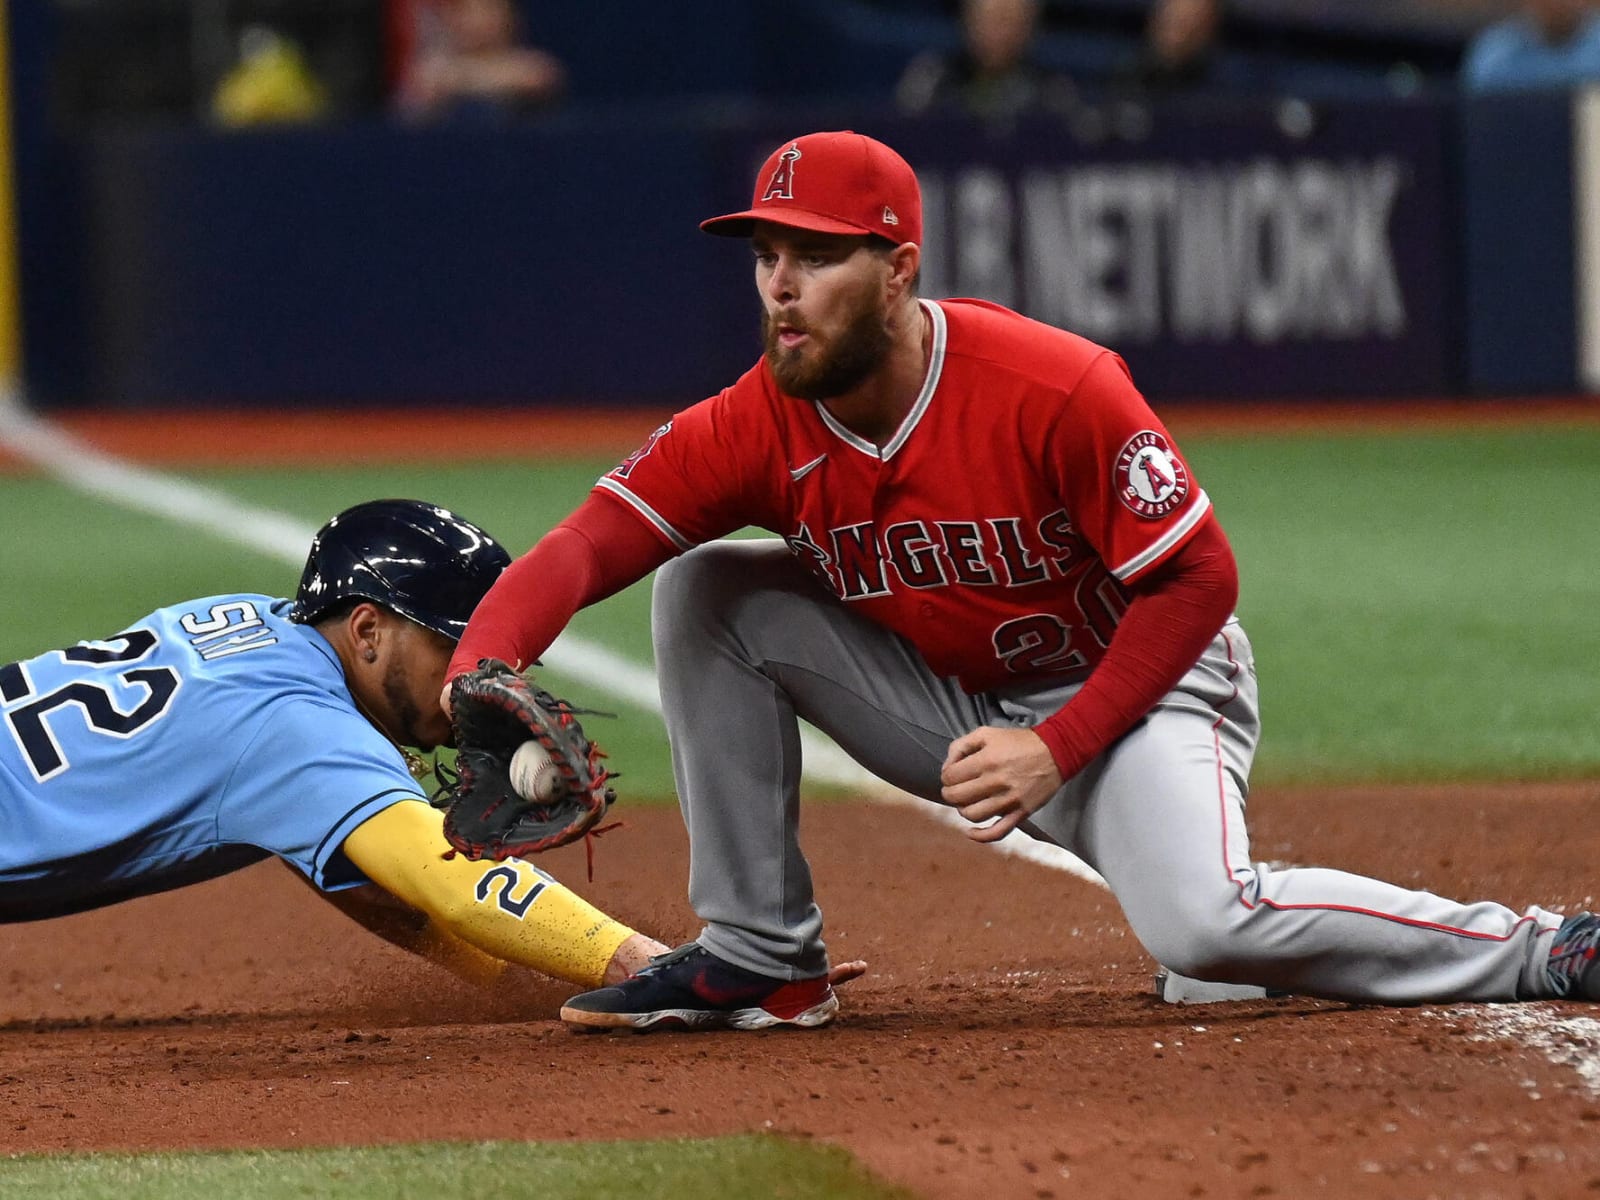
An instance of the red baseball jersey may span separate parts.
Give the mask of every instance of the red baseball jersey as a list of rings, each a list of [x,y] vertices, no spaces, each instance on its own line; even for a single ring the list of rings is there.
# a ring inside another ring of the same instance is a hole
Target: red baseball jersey
[[[882,448],[844,428],[822,405],[782,394],[764,360],[724,391],[680,413],[595,486],[632,507],[670,546],[683,550],[751,525],[774,531],[838,599],[912,641],[933,669],[975,693],[1046,676],[1083,675],[1100,660],[1128,601],[1125,585],[1158,566],[1196,531],[1211,507],[1174,444],[1133,384],[1121,357],[1085,339],[980,300],[923,301],[934,328],[928,378],[903,424]]]

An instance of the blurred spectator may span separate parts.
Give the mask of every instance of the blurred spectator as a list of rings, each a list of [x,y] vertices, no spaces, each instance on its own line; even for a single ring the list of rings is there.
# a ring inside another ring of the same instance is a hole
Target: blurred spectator
[[[240,61],[222,78],[212,97],[212,114],[220,124],[232,127],[276,123],[296,123],[316,120],[328,111],[327,90],[313,73],[299,44],[273,28],[256,25],[247,27],[240,36]]]
[[[1600,18],[1590,0],[1523,0],[1521,12],[1483,29],[1472,42],[1463,63],[1461,81],[1464,88],[1474,92],[1498,92],[1569,87],[1585,81],[1600,80]]]
[[[11,7],[33,13],[18,33],[32,39],[29,60],[37,59],[48,73],[53,119],[68,131],[84,131],[104,120],[198,117],[231,125],[355,117],[383,110],[392,95],[383,54],[383,0],[52,0]]]
[[[566,86],[566,68],[553,54],[523,43],[519,13],[510,0],[427,0],[416,5],[415,45],[399,79],[396,102],[402,114],[423,120],[450,117],[501,117],[547,108],[561,99]]]
[[[1112,75],[1111,91],[1123,99],[1155,99],[1165,95],[1226,87],[1233,82],[1223,77],[1219,61],[1224,17],[1224,0],[1155,0],[1146,23],[1144,41],[1136,55]]]
[[[963,47],[951,53],[924,52],[910,62],[896,87],[896,102],[904,113],[963,112],[989,121],[1009,121],[1028,111],[1070,112],[1076,105],[1076,93],[1071,81],[1036,62],[1032,54],[1040,12],[1040,0],[962,0]]]

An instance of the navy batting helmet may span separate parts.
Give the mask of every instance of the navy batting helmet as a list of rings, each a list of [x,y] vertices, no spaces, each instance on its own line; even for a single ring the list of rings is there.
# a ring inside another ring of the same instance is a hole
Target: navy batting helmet
[[[326,523],[314,538],[295,598],[292,620],[312,624],[346,601],[373,601],[452,640],[459,640],[475,607],[511,560],[505,549],[480,528],[444,508],[414,500],[390,499],[365,502],[343,511]]]

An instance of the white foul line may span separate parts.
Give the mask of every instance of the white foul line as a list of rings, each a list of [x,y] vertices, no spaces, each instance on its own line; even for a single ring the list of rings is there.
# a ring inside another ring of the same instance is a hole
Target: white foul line
[[[105,454],[53,424],[38,418],[22,406],[13,388],[0,390],[0,444],[70,487],[127,508],[204,530],[221,538],[283,560],[297,567],[302,566],[316,527],[290,517],[249,506],[220,491],[154,472]]]

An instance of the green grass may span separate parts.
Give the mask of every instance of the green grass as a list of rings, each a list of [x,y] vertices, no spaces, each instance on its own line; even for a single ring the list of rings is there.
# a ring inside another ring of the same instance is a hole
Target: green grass
[[[1600,775],[1600,508],[1595,484],[1600,432],[1587,429],[1413,435],[1293,437],[1194,442],[1185,447],[1235,546],[1241,573],[1240,614],[1255,646],[1263,696],[1264,731],[1257,780],[1527,778]]]
[[[0,547],[4,584],[0,589],[0,661],[8,661],[84,638],[104,636],[166,603],[223,590],[292,590],[298,574],[270,558],[76,492],[46,480],[0,475]]]
[[[1256,769],[1257,782],[1582,777],[1600,773],[1600,500],[1594,487],[1600,430],[1549,428],[1399,435],[1293,435],[1187,439],[1184,446],[1236,549],[1242,574],[1240,613],[1255,645],[1263,693],[1264,737]],[[299,572],[279,561],[34,480],[0,477],[0,551],[11,569],[0,603],[0,662],[112,628],[175,598],[232,588],[291,591]],[[538,463],[432,464],[296,471],[211,471],[189,476],[251,502],[304,519],[308,529],[347,504],[381,495],[419,495],[457,508],[521,552],[572,508],[611,461],[595,459]],[[670,769],[659,719],[608,696],[596,682],[551,671],[549,682],[578,701],[619,713],[620,720],[597,722],[630,801],[671,795]],[[650,662],[647,580],[578,615],[571,629],[647,666]]]
[[[57,1200],[273,1200],[338,1196],[347,1200],[477,1200],[486,1194],[554,1200],[639,1200],[645,1196],[738,1200],[758,1196],[784,1200],[893,1200],[910,1196],[872,1177],[842,1151],[763,1135],[715,1139],[620,1143],[442,1143],[387,1147],[235,1152],[18,1156],[0,1161],[0,1195],[49,1196]]]

